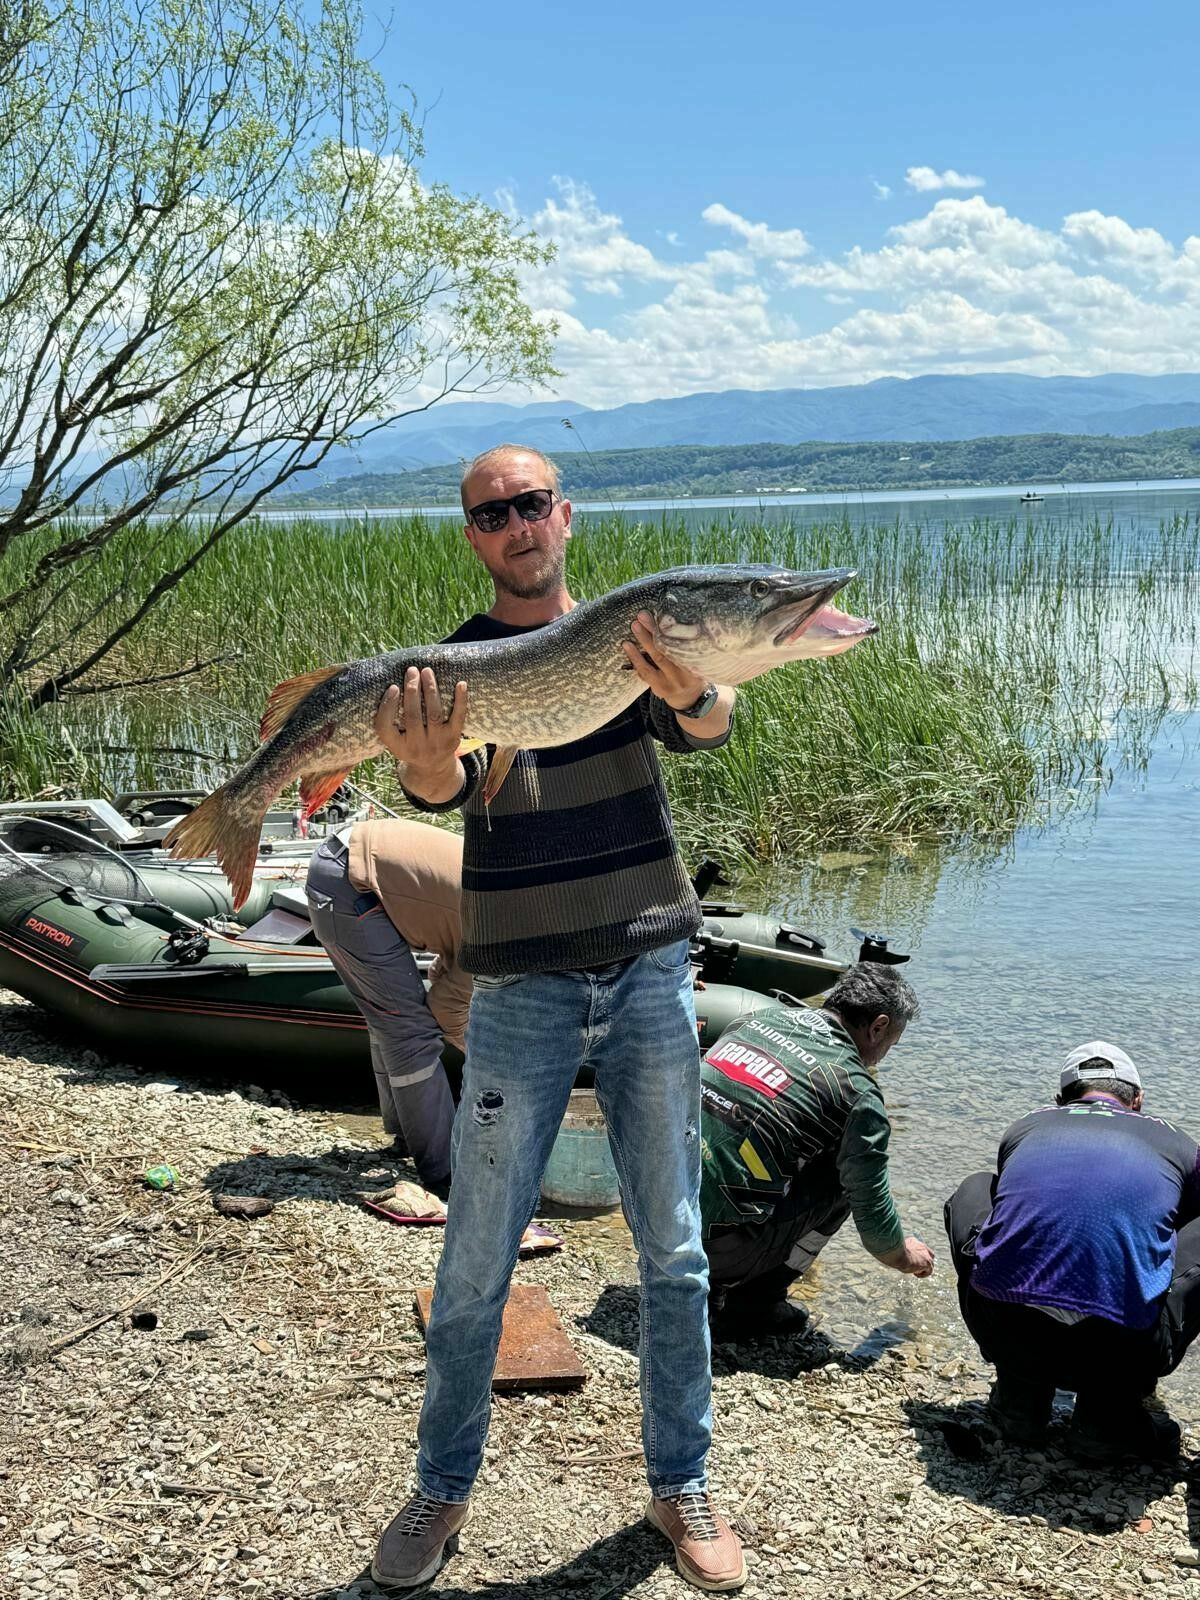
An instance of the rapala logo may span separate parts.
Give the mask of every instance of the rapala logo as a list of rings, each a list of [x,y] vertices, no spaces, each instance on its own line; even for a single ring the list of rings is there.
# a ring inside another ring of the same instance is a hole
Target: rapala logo
[[[744,1044],[730,1043],[711,1053],[706,1058],[710,1065],[734,1080],[755,1088],[773,1098],[790,1087],[793,1080],[778,1061]]]
[[[34,913],[29,913],[21,925],[23,930],[41,940],[57,948],[67,951],[75,951],[84,947],[88,942],[81,937],[48,921]]]

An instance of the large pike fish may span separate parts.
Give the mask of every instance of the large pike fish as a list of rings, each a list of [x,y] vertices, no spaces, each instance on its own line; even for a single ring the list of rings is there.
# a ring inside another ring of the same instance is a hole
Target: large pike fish
[[[559,746],[592,733],[632,703],[645,689],[621,648],[639,611],[650,614],[661,651],[709,680],[735,686],[787,662],[838,654],[877,630],[875,623],[850,617],[828,603],[856,574],[846,568],[801,574],[774,566],[727,565],[679,568],[635,580],[584,604],[534,632],[497,641],[418,646],[315,671],[281,683],[271,694],[261,724],[259,749],[233,776],[172,829],[165,842],[174,857],[216,856],[241,906],[249,894],[264,813],[283,788],[299,777],[302,809],[309,816],[323,805],[357,764],[382,752],[372,724],[380,701],[410,666],[433,668],[446,707],[459,681],[467,683],[468,703],[463,749],[484,743],[496,745],[484,798],[492,799],[518,750]]]

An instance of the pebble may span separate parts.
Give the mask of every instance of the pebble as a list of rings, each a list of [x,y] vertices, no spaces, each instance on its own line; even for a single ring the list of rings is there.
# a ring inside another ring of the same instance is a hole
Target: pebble
[[[213,1201],[214,1210],[225,1216],[246,1219],[255,1219],[268,1216],[274,1211],[274,1202],[268,1198],[255,1196],[242,1196],[222,1193],[214,1196]]]

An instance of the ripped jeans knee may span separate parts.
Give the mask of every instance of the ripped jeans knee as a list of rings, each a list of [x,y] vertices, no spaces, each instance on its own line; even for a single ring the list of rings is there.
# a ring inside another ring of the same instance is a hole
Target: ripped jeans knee
[[[500,1119],[504,1106],[504,1095],[497,1089],[483,1089],[476,1097],[472,1107],[472,1119],[481,1127],[494,1126]]]

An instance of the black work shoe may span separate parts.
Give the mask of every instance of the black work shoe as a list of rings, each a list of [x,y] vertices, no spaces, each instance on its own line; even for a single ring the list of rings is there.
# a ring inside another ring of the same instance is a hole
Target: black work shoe
[[[1145,1461],[1174,1459],[1178,1454],[1181,1438],[1180,1426],[1165,1412],[1148,1410],[1143,1403],[1113,1405],[1111,1397],[1098,1398],[1078,1397],[1068,1436],[1070,1447],[1075,1454],[1090,1461],[1113,1462],[1129,1456]]]
[[[1054,1392],[1053,1387],[999,1375],[992,1387],[987,1406],[988,1415],[1008,1443],[1025,1447],[1036,1447],[1045,1442],[1051,1417]]]
[[[729,1296],[724,1306],[715,1312],[711,1319],[712,1338],[717,1342],[730,1342],[804,1333],[809,1322],[809,1312],[802,1306],[788,1299],[738,1301],[734,1296]]]
[[[425,1583],[436,1574],[448,1554],[457,1551],[459,1531],[469,1516],[469,1503],[443,1503],[417,1490],[381,1535],[370,1570],[373,1581],[382,1588],[412,1588]]]

